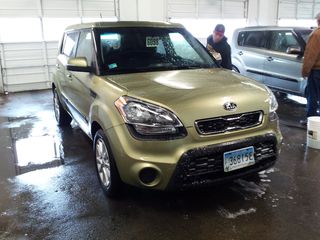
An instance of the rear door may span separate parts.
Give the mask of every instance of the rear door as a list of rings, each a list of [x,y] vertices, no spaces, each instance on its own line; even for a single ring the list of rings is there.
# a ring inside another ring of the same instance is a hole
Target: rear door
[[[301,55],[295,54],[288,54],[287,52],[288,48],[298,48],[303,49],[297,37],[293,31],[289,30],[270,31],[271,36],[270,39],[269,48],[264,63],[265,78],[264,83],[269,86],[273,88],[278,89],[282,91],[294,93],[299,94],[302,88],[302,85],[305,84],[301,74],[302,62],[303,59]]]
[[[267,35],[265,31],[261,30],[256,30],[252,31],[245,31],[239,32],[237,43],[239,45],[234,53],[234,57],[233,61],[240,61],[242,68],[242,72],[240,69],[240,73],[261,82],[263,81],[262,75],[263,69],[263,65],[266,57],[265,53],[266,51]]]

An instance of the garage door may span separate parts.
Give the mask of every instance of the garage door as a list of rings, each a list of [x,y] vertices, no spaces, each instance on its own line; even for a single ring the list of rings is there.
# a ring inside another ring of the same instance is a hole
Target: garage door
[[[116,10],[117,0],[1,0],[0,11],[0,17],[36,17],[40,16],[45,17],[61,17],[65,18],[76,17],[100,17],[100,13],[104,17],[116,16],[115,8]]]
[[[111,18],[116,18],[117,0],[2,0],[0,7],[0,42],[1,60],[0,91],[5,91],[12,92],[48,88],[51,84],[51,77],[55,67],[55,59],[57,54],[58,42],[61,32],[57,33],[56,25],[63,26],[86,21],[92,21]]]
[[[169,18],[215,18],[219,19],[224,18],[246,18],[247,14],[247,10],[248,0],[168,0],[167,9],[167,14]]]
[[[23,42],[21,43],[5,43],[1,44],[2,51],[2,64],[3,84],[6,91],[12,92],[28,90],[42,89],[49,88],[50,86],[51,73],[53,72],[55,64],[55,58],[57,54],[57,50],[58,42]]]
[[[320,0],[279,0],[279,19],[313,19],[318,12],[320,12]]]

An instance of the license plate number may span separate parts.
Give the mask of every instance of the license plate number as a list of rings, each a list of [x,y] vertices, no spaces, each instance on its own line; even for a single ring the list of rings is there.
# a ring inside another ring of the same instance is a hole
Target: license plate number
[[[228,172],[250,166],[255,164],[254,153],[254,147],[251,147],[253,146],[245,148],[236,150],[224,153],[224,172]]]

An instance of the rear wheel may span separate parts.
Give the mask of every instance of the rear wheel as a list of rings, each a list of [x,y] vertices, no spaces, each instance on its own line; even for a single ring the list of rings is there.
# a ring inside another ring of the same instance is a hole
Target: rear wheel
[[[59,126],[65,126],[70,125],[70,124],[72,120],[71,116],[68,113],[63,107],[61,103],[56,89],[54,89],[53,94],[54,111],[56,120]]]
[[[104,193],[108,197],[115,197],[119,195],[121,191],[122,184],[114,159],[112,155],[111,150],[104,132],[100,128],[95,135],[94,140],[94,150],[96,166],[97,174],[102,188]]]

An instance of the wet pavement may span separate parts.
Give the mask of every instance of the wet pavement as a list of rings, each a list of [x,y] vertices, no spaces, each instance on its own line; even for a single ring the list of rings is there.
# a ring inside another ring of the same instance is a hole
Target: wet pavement
[[[106,199],[100,189],[96,175],[90,141],[75,123],[70,128],[58,128],[55,122],[51,101],[51,91],[34,91],[0,96],[0,239],[169,239],[292,239],[307,240],[320,239],[320,150],[307,149],[306,144],[306,129],[299,125],[299,121],[305,117],[303,100],[279,96],[281,125],[284,138],[283,146],[279,161],[274,167],[254,177],[237,180],[231,183],[204,190],[179,193],[173,193],[146,191],[127,187],[124,196],[118,199]]]

